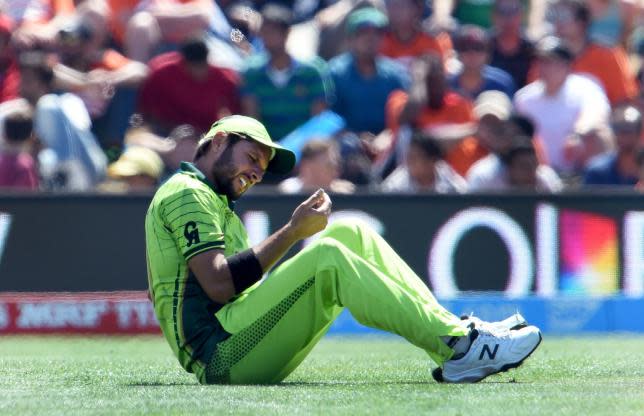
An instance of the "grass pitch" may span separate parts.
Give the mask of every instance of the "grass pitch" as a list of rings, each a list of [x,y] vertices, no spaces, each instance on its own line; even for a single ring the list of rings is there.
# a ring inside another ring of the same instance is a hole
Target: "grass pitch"
[[[326,338],[283,384],[268,386],[202,386],[180,368],[161,337],[108,338],[0,337],[0,414],[66,415],[75,414],[257,414],[349,414],[524,415],[644,415],[644,337],[623,335],[606,337],[558,338],[545,336],[541,346],[521,368],[489,378],[476,385],[439,385],[431,379],[429,361],[423,352],[396,338]]]

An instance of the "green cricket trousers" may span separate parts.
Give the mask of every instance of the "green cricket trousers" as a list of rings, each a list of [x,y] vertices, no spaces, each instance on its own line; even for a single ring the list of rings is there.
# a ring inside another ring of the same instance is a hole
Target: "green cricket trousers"
[[[439,365],[452,356],[452,351],[440,337],[465,335],[467,330],[458,318],[440,306],[425,284],[378,234],[360,223],[339,221],[330,224],[317,240],[275,269],[264,281],[248,294],[224,306],[216,314],[223,328],[232,335],[218,345],[204,371],[197,375],[201,383],[223,383],[246,384],[275,383],[284,379],[300,364],[343,309],[347,308],[356,320],[364,325],[397,334],[423,350]]]

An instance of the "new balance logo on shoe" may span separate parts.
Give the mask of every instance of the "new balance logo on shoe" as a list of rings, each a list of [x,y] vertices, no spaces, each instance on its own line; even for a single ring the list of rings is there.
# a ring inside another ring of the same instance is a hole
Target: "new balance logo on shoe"
[[[484,358],[484,354],[487,352],[489,359],[491,360],[495,359],[499,346],[499,344],[495,344],[493,350],[490,350],[490,348],[489,344],[484,344],[480,354],[479,356],[479,360],[481,360]]]

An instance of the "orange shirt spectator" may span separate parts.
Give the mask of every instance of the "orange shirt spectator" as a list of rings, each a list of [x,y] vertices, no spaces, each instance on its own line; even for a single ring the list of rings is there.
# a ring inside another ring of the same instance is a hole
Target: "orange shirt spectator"
[[[637,86],[625,52],[620,46],[612,49],[595,44],[589,44],[576,58],[572,65],[573,72],[583,74],[589,74],[598,80],[601,84],[610,102],[613,106],[617,103],[633,98],[637,93]]]
[[[111,13],[110,30],[116,40],[120,45],[124,41],[127,24],[133,14],[139,11],[162,7],[169,4],[182,4],[193,3],[196,5],[202,5],[207,8],[211,7],[210,2],[213,0],[153,0],[144,2],[140,0],[107,0]]]
[[[415,37],[410,42],[401,42],[392,32],[387,32],[384,37],[381,48],[381,54],[397,60],[407,67],[410,65],[410,61],[417,57],[430,53],[434,53],[438,55],[443,59],[445,58],[445,52],[438,40],[426,33],[422,32],[417,33]]]
[[[416,128],[426,129],[447,124],[467,124],[475,121],[472,105],[467,99],[453,92],[446,92],[444,99],[444,105],[439,109],[435,109],[425,106],[414,122]],[[452,148],[448,150],[445,159],[457,173],[464,176],[474,162],[489,154],[487,150],[481,145],[475,137],[469,136],[462,140]],[[391,93],[386,104],[387,127],[396,135],[399,128],[398,119],[408,99],[408,94],[400,89]]]

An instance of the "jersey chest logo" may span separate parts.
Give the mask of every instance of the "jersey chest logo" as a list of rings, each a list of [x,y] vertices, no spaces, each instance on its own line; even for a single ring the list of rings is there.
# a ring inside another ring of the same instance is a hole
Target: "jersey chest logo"
[[[199,232],[196,224],[193,220],[186,223],[184,230],[184,236],[188,242],[187,247],[200,243]]]

